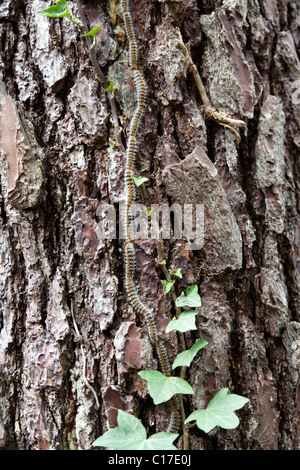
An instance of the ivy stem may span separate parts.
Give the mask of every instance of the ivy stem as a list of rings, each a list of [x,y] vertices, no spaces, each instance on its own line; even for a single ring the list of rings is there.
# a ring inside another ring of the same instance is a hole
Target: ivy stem
[[[143,196],[144,200],[146,203],[147,205],[148,203],[148,199],[146,190],[145,185],[143,182],[140,186]]]
[[[83,25],[80,20],[75,17],[72,13],[72,12],[69,13],[71,14],[67,16],[68,19],[75,24],[81,28],[83,27]]]
[[[122,141],[122,132],[119,123],[118,115],[115,97],[114,93],[111,91],[107,91],[107,94],[111,109],[114,129],[116,140],[118,144],[120,151],[125,152],[126,151],[124,145]],[[95,48],[92,43],[90,35],[85,37],[86,41],[89,48],[89,56],[91,61],[93,65],[99,80],[104,89],[108,88],[109,84],[106,79],[104,74],[101,69],[97,60]],[[81,4],[81,0],[76,0],[76,3],[80,19],[81,26],[79,26],[81,30],[86,30],[82,32],[88,31],[88,26],[84,11]]]
[[[157,250],[158,254],[157,259],[157,263],[160,267],[164,274],[167,281],[169,282],[172,280],[172,276],[166,266],[166,262],[163,256],[163,242],[161,238],[157,242]],[[185,414],[183,398],[182,394],[179,394],[180,409],[183,426],[183,444],[184,450],[189,450],[189,428],[184,426],[185,418]],[[181,308],[176,306],[177,295],[173,284],[169,292],[171,296],[173,302],[175,306],[176,318],[178,318],[181,312]],[[182,351],[186,350],[185,338],[183,332],[177,332],[178,334],[181,350]],[[184,366],[180,368],[180,378],[185,379],[186,375],[186,367]]]

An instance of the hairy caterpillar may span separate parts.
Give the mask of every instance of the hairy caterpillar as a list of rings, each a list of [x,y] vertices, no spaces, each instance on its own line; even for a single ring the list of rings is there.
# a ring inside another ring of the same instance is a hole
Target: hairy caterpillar
[[[158,337],[155,321],[152,312],[144,305],[137,292],[134,280],[135,268],[135,256],[134,243],[131,236],[132,226],[131,207],[135,199],[135,185],[132,177],[133,173],[137,150],[136,137],[140,123],[146,104],[147,86],[144,77],[138,67],[138,51],[133,24],[129,7],[129,0],[120,0],[125,30],[129,45],[129,64],[133,71],[134,84],[136,89],[137,99],[136,107],[130,122],[129,135],[127,144],[125,178],[125,210],[124,217],[126,240],[124,246],[125,272],[125,286],[128,297],[131,304],[136,311],[143,316],[146,322],[150,339],[154,345],[158,356],[162,372],[167,376],[171,376],[171,369],[166,349],[163,343]],[[179,431],[181,424],[181,416],[178,396],[174,395],[171,400],[172,412],[172,417],[168,431],[174,433]]]

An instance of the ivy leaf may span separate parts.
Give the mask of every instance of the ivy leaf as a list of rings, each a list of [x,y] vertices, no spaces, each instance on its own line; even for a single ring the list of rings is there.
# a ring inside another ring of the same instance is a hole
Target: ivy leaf
[[[170,291],[172,287],[175,282],[176,281],[172,281],[162,280],[163,286],[163,293],[166,295]]]
[[[37,12],[37,14],[44,16],[51,17],[63,17],[68,16],[71,14],[68,10],[68,4],[66,0],[58,0],[56,4],[55,5],[43,10]]]
[[[183,333],[190,330],[196,330],[197,328],[195,322],[195,317],[198,313],[198,311],[192,310],[188,310],[190,311],[185,311],[181,313],[178,317],[178,319],[174,319],[169,322],[166,328],[167,333],[174,330],[179,331]]]
[[[177,307],[186,307],[184,306],[191,307],[199,307],[202,305],[200,297],[198,293],[198,288],[197,284],[192,286],[188,287],[186,291],[186,295],[182,292],[180,296],[177,298],[175,303]]]
[[[180,435],[178,434],[167,432],[160,432],[151,436],[145,441],[144,446],[139,448],[141,450],[177,450],[177,448],[171,443]]]
[[[103,24],[100,24],[100,25],[91,30],[87,33],[80,35],[80,37],[92,36],[96,36],[96,35],[99,31],[101,28]]]
[[[111,81],[109,85],[105,90],[106,92],[111,91],[113,91],[113,82]]]
[[[197,410],[190,414],[185,421],[185,423],[195,420],[199,429],[200,429],[207,433],[211,431],[214,427],[219,426],[225,429],[233,429],[237,427],[239,423],[239,419],[234,411],[243,407],[250,399],[234,394],[228,394],[228,388],[223,388],[218,392],[208,404],[206,409]]]
[[[149,393],[153,400],[154,404],[159,404],[168,401],[173,395],[178,394],[194,394],[193,390],[189,383],[183,379],[178,377],[167,377],[162,373],[153,369],[152,371],[141,371],[138,373],[143,379],[147,381]]]
[[[172,365],[172,369],[176,369],[174,368],[179,367],[185,366],[189,367],[192,361],[196,355],[198,351],[208,344],[206,340],[198,339],[197,339],[193,346],[188,350],[182,352],[178,354]]]
[[[148,216],[151,216],[153,209],[154,208],[149,207],[151,208],[147,208],[146,211]]]
[[[172,275],[182,279],[182,275],[181,270],[183,268],[178,268],[174,271],[170,271],[170,272]]]
[[[133,179],[137,187],[141,186],[144,182],[148,181],[148,178],[140,176],[132,176]]]
[[[148,438],[144,427],[140,421],[134,416],[121,410],[118,410],[118,426],[114,428],[110,429],[97,439],[96,439],[92,445],[96,447],[99,446],[112,448],[116,450],[177,450],[175,446],[172,443],[179,435],[166,432],[161,432],[153,435]]]

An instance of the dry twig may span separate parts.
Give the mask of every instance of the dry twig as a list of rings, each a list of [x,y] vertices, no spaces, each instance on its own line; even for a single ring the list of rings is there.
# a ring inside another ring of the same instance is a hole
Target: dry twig
[[[233,126],[241,128],[245,128],[245,122],[241,120],[234,119],[225,113],[217,111],[211,104],[200,76],[196,66],[191,58],[190,49],[189,45],[184,44],[179,29],[178,34],[180,39],[178,41],[178,45],[184,53],[186,60],[188,69],[192,74],[203,104],[201,107],[205,120],[211,119],[215,120],[218,124],[222,126],[231,130],[236,136],[236,140],[237,146],[240,142],[240,137],[239,133]]]

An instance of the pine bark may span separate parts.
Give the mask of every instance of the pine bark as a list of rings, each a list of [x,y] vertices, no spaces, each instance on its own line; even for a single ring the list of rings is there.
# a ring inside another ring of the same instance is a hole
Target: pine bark
[[[196,393],[184,399],[186,413],[205,406],[216,392],[224,387],[251,400],[238,414],[241,426],[233,430],[216,429],[209,437],[195,427],[190,430],[190,448],[194,450],[294,450],[299,449],[299,380],[300,364],[299,271],[300,256],[299,179],[300,116],[299,3],[291,1],[247,0],[132,0],[132,13],[139,49],[140,64],[149,86],[148,105],[140,131],[137,173],[145,166],[147,204],[205,204],[205,239],[201,250],[186,250],[186,240],[164,239],[164,256],[168,269],[182,268],[183,279],[176,281],[176,294],[197,283],[203,301],[197,317],[197,330],[186,335],[187,348],[199,337],[209,342],[187,371],[187,379]],[[118,408],[135,414],[152,434],[166,429],[170,412],[166,405],[154,406],[143,381],[136,373],[142,369],[157,369],[158,365],[143,318],[138,318],[128,303],[123,286],[122,242],[118,239],[102,240],[97,236],[97,209],[104,204],[118,205],[123,199],[125,156],[116,139],[108,97],[95,72],[87,46],[77,26],[66,19],[48,19],[35,14],[50,4],[47,0],[2,1],[0,7],[0,111],[0,174],[1,178],[0,243],[0,444],[3,449],[38,450],[91,449],[93,441],[115,423]],[[103,23],[95,51],[98,62],[108,82],[113,82],[124,145],[135,98],[123,26],[117,0],[81,1],[90,29]],[[166,343],[171,359],[180,351],[177,336],[163,331],[175,311],[171,297],[162,294],[163,273],[157,263],[157,240],[146,240],[136,243],[137,283],[144,300],[153,309],[160,334]],[[201,100],[182,49],[178,45],[179,31],[203,82],[214,109],[246,122],[237,146],[235,133],[212,120],[204,119]],[[144,194],[138,190],[137,201],[145,204]],[[69,2],[75,16],[78,12],[76,2]]]

